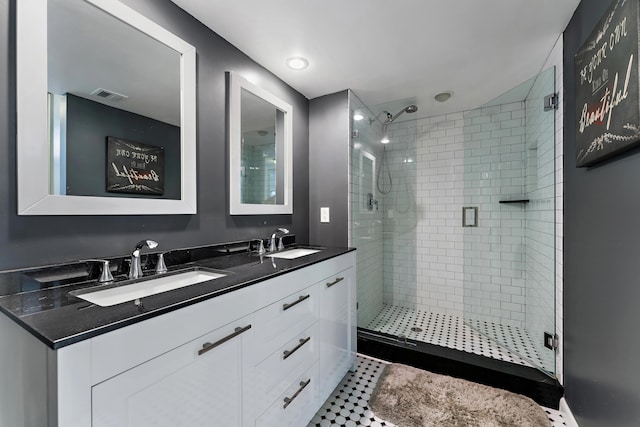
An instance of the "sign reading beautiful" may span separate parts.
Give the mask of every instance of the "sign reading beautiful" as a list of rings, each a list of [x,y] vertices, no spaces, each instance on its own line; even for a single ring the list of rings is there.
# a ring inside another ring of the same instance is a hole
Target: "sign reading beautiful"
[[[164,148],[130,141],[113,137],[107,137],[107,192],[114,192],[142,194],[162,195],[164,191],[164,182],[163,178],[164,166]]]
[[[576,163],[577,167],[588,166],[634,146],[640,141],[640,119],[638,69],[638,0],[615,0],[611,6],[575,57],[576,105]]]

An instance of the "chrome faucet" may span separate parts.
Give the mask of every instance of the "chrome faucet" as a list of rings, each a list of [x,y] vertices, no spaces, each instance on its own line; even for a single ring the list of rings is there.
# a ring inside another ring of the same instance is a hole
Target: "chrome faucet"
[[[137,243],[131,255],[131,258],[129,274],[129,278],[132,279],[138,278],[143,276],[143,272],[141,267],[140,254],[141,249],[146,246],[151,249],[158,247],[158,243],[152,240],[142,240]]]
[[[268,251],[271,252],[284,249],[283,241],[281,236],[280,240],[280,244],[276,247],[276,235],[279,233],[283,233],[283,236],[287,234],[289,234],[289,230],[285,228],[278,228],[272,233],[271,238],[269,242],[269,247]]]

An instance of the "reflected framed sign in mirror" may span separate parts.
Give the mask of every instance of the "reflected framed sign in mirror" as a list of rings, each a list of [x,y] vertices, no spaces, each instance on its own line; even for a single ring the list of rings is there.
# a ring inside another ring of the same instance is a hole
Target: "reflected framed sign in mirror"
[[[229,203],[231,215],[293,214],[292,151],[292,106],[262,88],[255,85],[236,73],[228,72],[228,80],[230,189]]]
[[[156,23],[116,0],[44,0],[16,3],[17,164],[18,215],[123,215],[196,214],[196,109],[195,48]],[[162,150],[164,157],[162,191],[111,191],[108,182],[106,138],[114,135],[123,140],[135,141],[152,152]]]

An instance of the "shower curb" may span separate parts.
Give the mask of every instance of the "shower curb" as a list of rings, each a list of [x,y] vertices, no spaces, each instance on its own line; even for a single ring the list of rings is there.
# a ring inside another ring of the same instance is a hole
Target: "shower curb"
[[[395,363],[401,363],[432,372],[464,379],[521,394],[531,398],[540,405],[559,410],[560,400],[563,396],[563,388],[557,380],[543,373],[537,369],[458,350],[408,339],[404,342],[400,342],[392,335],[378,332],[374,333],[358,328],[357,348],[359,353]]]

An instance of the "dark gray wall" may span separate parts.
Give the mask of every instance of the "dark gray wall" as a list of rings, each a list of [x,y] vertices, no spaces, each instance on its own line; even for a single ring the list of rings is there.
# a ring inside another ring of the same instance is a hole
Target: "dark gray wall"
[[[565,90],[564,149],[564,210],[564,373],[567,402],[581,427],[595,427],[640,426],[640,343],[638,332],[640,321],[640,177],[640,153],[637,149],[590,168],[575,168],[575,91],[573,58],[611,2],[600,0],[582,0],[564,34],[564,86]]]
[[[349,151],[350,137],[349,94],[347,90],[337,93],[316,98],[310,101],[309,110],[309,127],[310,131],[309,152],[310,157],[309,172],[309,191],[310,201],[309,232],[310,243],[327,246],[348,246],[348,202],[349,180]],[[330,207],[330,223],[320,223],[320,207]]]
[[[176,126],[69,94],[67,95],[66,132],[67,164],[73,166],[67,168],[66,185],[68,195],[75,195],[109,197],[136,197],[180,199],[180,127]],[[106,159],[106,136],[111,136],[135,142],[164,148],[164,162],[162,176],[164,180],[164,192],[161,196],[112,193],[106,191],[106,176],[105,167],[109,168]]]
[[[124,0],[128,5],[195,46],[197,51],[197,86],[198,192],[198,215],[91,216],[69,217],[20,217],[16,215],[15,142],[15,5],[17,0],[0,0],[0,102],[0,270],[61,262],[90,257],[120,256],[128,253],[136,242],[144,237],[159,241],[163,249],[192,246],[267,236],[276,226],[285,226],[292,229],[302,243],[308,241],[309,200],[308,193],[308,100],[239,51],[168,0]],[[261,86],[292,105],[294,110],[294,214],[271,216],[228,216],[228,183],[226,139],[226,97],[225,72],[230,70],[242,73],[252,72],[259,78]]]

